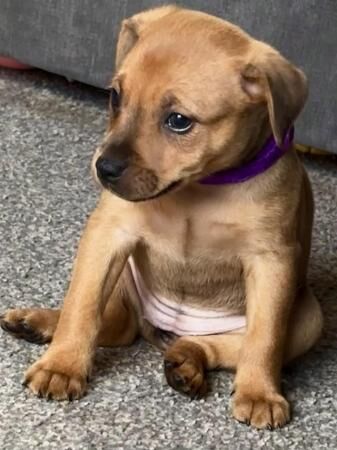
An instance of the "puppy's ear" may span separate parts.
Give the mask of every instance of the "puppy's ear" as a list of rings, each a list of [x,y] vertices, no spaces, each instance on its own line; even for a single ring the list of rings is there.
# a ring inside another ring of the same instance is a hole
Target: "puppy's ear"
[[[177,7],[173,5],[169,5],[152,9],[135,15],[130,18],[126,19],[122,22],[117,44],[115,66],[118,69],[126,56],[135,44],[148,25],[177,10]]]
[[[262,102],[266,103],[268,111],[270,123],[274,137],[278,145],[281,145],[285,132],[293,123],[301,111],[307,98],[308,90],[306,77],[303,72],[293,65],[278,53],[271,49],[270,52],[263,53],[251,63],[246,64],[241,74],[241,82],[243,88],[250,98],[251,101],[258,103]]]

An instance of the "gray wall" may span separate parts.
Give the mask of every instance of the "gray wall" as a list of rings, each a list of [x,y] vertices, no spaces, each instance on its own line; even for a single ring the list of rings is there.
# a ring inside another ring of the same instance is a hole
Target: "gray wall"
[[[124,18],[146,8],[167,2],[150,0],[0,0],[0,54],[11,56],[40,68],[100,87],[106,86],[113,70],[114,49],[120,21]],[[178,1],[176,3],[216,14],[241,26],[257,38],[268,41],[306,71],[310,81],[310,99],[305,111],[298,123],[297,132],[297,141],[337,152],[337,0],[193,0]]]

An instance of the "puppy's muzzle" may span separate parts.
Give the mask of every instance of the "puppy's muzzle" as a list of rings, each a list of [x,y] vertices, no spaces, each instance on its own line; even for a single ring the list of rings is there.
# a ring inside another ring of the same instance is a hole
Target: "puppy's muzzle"
[[[128,161],[119,159],[115,159],[109,158],[99,157],[96,162],[96,167],[97,175],[100,180],[103,184],[115,184],[120,178],[128,166]]]

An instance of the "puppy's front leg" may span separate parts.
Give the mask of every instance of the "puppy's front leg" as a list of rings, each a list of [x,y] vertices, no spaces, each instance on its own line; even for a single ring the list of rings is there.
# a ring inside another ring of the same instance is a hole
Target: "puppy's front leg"
[[[118,217],[111,216],[106,209],[98,207],[91,216],[81,239],[70,285],[52,342],[45,354],[26,372],[25,382],[33,392],[37,395],[60,400],[80,397],[85,391],[87,379],[90,373],[97,336],[100,328],[102,315],[108,298],[112,291],[135,244],[135,240],[121,230]]]
[[[282,250],[275,252],[266,253],[254,257],[246,262],[245,271],[246,275],[247,315],[247,330],[239,360],[235,382],[235,394],[233,400],[233,414],[236,419],[242,422],[249,423],[258,428],[271,428],[283,426],[290,419],[289,405],[280,392],[280,381],[284,347],[287,330],[288,318],[295,294],[295,271],[296,251],[292,249]]]

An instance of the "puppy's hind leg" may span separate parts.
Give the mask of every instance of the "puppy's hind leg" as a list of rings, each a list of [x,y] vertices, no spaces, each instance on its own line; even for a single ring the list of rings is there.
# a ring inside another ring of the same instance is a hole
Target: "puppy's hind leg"
[[[102,317],[102,323],[97,340],[97,345],[105,347],[127,346],[132,344],[139,334],[139,326],[137,312],[133,304],[130,299],[126,286],[127,279],[122,275],[108,301]]]
[[[3,330],[13,335],[14,337],[23,339],[29,342],[37,344],[44,344],[50,342],[56,328],[60,314],[60,309],[44,309],[32,308],[30,309],[12,309],[7,311],[2,315],[0,317],[0,325]]]
[[[164,358],[164,368],[166,377],[168,384],[176,390],[188,395],[193,398],[198,397],[202,397],[207,391],[206,371],[211,369],[224,368],[234,369],[236,367],[243,340],[243,334],[238,333],[231,334],[200,336],[185,336],[178,339],[166,352]]]
[[[176,390],[194,397],[203,395],[206,391],[206,370],[219,368],[236,369],[244,337],[245,329],[241,329],[234,333],[204,336],[187,336],[179,338],[165,353],[165,372],[168,384]],[[320,305],[311,291],[307,287],[300,294],[295,303],[290,317],[283,361],[284,365],[308,351],[316,342],[321,335],[323,320]]]
[[[311,290],[306,286],[300,294],[294,305],[290,318],[290,322],[288,328],[288,333],[286,341],[284,359],[284,365],[307,352],[312,347],[313,347],[320,337],[322,333],[323,325],[323,317],[320,305],[317,299]]]
[[[102,319],[102,324],[101,329],[98,335],[98,346],[119,346],[128,345],[132,343],[138,334],[138,326],[136,314],[128,298],[128,294],[123,287],[123,282],[122,277],[107,303]],[[0,318],[0,325],[3,330],[13,335],[14,337],[23,339],[29,342],[37,344],[44,344],[51,341],[58,322],[61,310],[59,309],[43,309],[33,308],[31,309],[14,309],[6,311]]]

